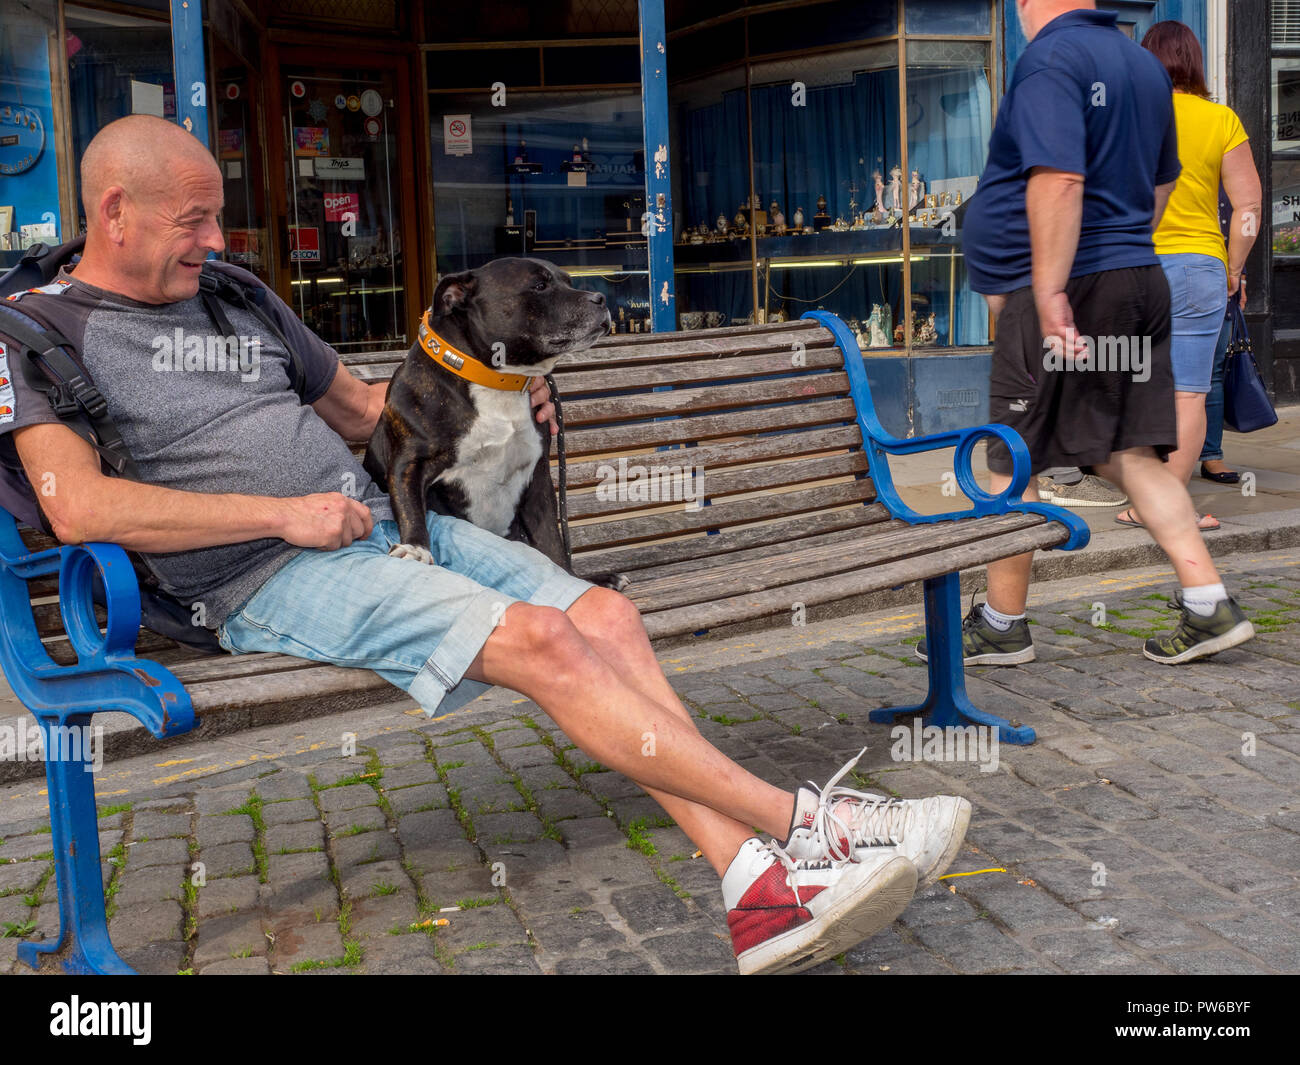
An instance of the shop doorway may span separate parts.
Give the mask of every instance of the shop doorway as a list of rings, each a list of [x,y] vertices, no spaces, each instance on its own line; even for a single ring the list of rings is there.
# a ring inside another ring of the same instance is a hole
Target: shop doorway
[[[419,286],[418,244],[412,237],[415,216],[410,101],[405,60],[379,56],[372,62],[327,68],[302,56],[283,52],[275,75],[282,117],[283,209],[280,213],[281,293],[304,322],[340,352],[408,347],[410,288]]]

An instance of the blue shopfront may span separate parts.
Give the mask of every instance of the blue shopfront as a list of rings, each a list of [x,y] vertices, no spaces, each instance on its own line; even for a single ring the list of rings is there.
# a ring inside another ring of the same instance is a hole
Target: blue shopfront
[[[71,237],[81,225],[74,161],[97,128],[118,115],[144,110],[190,124],[211,145],[226,178],[226,256],[258,272],[339,350],[406,346],[438,276],[508,253],[548,258],[608,296],[618,330],[689,330],[789,318],[820,307],[841,315],[855,334],[888,430],[904,435],[975,424],[986,419],[990,324],[984,301],[970,290],[961,253],[962,208],[976,187],[1005,78],[1024,46],[1013,0],[808,0],[755,4],[729,0],[488,0],[472,9],[433,0],[407,5],[381,0],[152,0],[131,4],[2,0],[0,109],[22,107],[43,129],[43,143],[22,170],[0,168],[0,209],[9,259],[25,241]],[[1206,41],[1207,0],[1107,3],[1136,38],[1157,18],[1182,18]]]

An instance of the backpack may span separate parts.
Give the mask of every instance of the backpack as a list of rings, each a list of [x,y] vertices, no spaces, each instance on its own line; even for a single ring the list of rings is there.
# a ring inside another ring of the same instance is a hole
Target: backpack
[[[107,402],[94,384],[78,352],[66,338],[22,312],[21,304],[4,297],[50,283],[64,265],[77,262],[85,237],[57,246],[36,245],[26,251],[19,263],[0,277],[0,332],[18,345],[9,372],[22,373],[27,384],[46,398],[63,423],[88,442],[100,456],[104,475],[140,480],[139,470],[107,412]],[[221,335],[235,334],[221,304],[229,304],[253,313],[283,345],[290,358],[289,378],[300,399],[307,387],[302,362],[280,329],[262,307],[265,289],[220,271],[210,261],[205,263],[200,278],[200,297]],[[225,653],[212,630],[193,624],[190,608],[164,591],[139,553],[127,551],[140,583],[141,625],[187,646],[210,653]],[[11,433],[0,434],[0,506],[27,525],[54,534],[18,455]],[[96,579],[94,601],[103,606],[103,589]]]

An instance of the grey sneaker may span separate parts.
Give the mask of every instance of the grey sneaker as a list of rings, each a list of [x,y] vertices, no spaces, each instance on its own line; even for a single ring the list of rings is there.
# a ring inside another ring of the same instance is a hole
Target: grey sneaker
[[[1246,642],[1255,636],[1255,630],[1237,603],[1230,597],[1219,604],[1213,616],[1205,617],[1191,611],[1181,602],[1181,593],[1176,593],[1174,603],[1181,611],[1180,623],[1173,633],[1147,639],[1143,650],[1144,656],[1150,660],[1167,664],[1178,664],[1214,654]]]
[[[985,620],[981,606],[973,606],[963,623],[963,656],[965,665],[1014,665],[1035,661],[1036,655],[1026,618],[1015,621],[1007,632],[999,632]],[[924,639],[916,647],[916,655],[924,661],[928,661],[926,643]]]
[[[1081,481],[1072,485],[1059,484],[1048,477],[1040,477],[1037,482],[1042,501],[1069,508],[1105,507],[1120,506],[1128,502],[1128,496],[1107,481],[1093,475],[1085,475]]]

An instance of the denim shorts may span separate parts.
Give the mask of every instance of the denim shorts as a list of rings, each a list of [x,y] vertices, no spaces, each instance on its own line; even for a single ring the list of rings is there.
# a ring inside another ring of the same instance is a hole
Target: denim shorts
[[[387,551],[400,541],[398,526],[391,519],[376,522],[369,537],[337,550],[306,549],[281,568],[216,630],[220,646],[233,653],[275,652],[343,666],[371,669],[408,693],[429,713],[454,711],[491,687],[463,676],[511,603],[519,601],[566,610],[593,585],[567,573],[533,548],[497,536],[459,519],[430,512],[425,516],[435,565],[390,556]]]
[[[1159,255],[1171,291],[1172,341],[1171,349],[1176,391],[1209,393],[1216,347],[1228,299],[1226,271],[1222,261],[1212,256],[1190,253]]]

